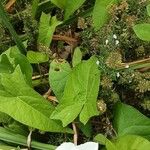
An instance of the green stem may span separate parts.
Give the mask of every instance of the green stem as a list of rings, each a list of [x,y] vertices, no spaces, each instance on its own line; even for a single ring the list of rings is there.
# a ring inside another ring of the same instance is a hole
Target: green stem
[[[0,140],[16,144],[24,146],[27,146],[27,138],[25,136],[13,133],[14,132],[11,132],[8,130],[2,127],[0,127]],[[41,142],[32,141],[31,143],[31,147],[34,148],[41,150],[55,150],[56,148],[56,146],[52,146],[54,145],[39,143]]]

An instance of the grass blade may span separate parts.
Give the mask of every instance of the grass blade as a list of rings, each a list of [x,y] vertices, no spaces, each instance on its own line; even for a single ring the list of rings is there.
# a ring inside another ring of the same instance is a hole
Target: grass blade
[[[0,22],[2,22],[2,24],[6,27],[7,27],[13,38],[15,42],[21,53],[26,54],[26,50],[21,40],[18,36],[11,23],[10,22],[8,17],[3,7],[2,2],[0,2]]]

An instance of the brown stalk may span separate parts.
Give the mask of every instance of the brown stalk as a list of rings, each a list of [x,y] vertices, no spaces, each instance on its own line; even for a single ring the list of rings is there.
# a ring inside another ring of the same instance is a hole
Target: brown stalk
[[[9,0],[9,1],[5,6],[6,11],[11,12],[11,9],[14,4],[15,4],[16,0]]]
[[[60,35],[53,35],[53,40],[60,41],[64,41],[69,44],[72,43],[77,43],[78,42],[77,39],[71,37]]]
[[[74,138],[73,136],[74,144],[77,145],[78,141],[78,134],[76,125],[73,121],[72,125],[74,133]]]

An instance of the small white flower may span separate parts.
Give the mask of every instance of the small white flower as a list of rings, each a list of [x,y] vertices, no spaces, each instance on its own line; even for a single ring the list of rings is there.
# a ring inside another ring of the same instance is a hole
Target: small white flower
[[[129,68],[129,65],[126,65],[125,67],[126,69]]]
[[[118,71],[116,76],[119,78],[120,77],[120,73]]]
[[[113,34],[113,38],[116,39],[117,39],[117,38],[116,34]]]
[[[99,65],[100,63],[100,61],[96,61],[96,64]]]
[[[55,149],[58,150],[98,150],[98,143],[92,142],[87,142],[83,144],[79,145],[74,145],[74,144],[70,142],[66,142],[60,145],[60,146]]]
[[[105,42],[106,46],[107,45],[109,41],[108,38]]]
[[[117,41],[116,39],[115,44],[118,45],[119,43],[118,39]]]

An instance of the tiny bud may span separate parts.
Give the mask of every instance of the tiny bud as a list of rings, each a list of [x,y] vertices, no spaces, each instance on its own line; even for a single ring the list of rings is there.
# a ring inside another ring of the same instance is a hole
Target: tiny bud
[[[117,39],[117,37],[115,33],[113,36],[114,39]]]
[[[126,65],[125,67],[126,69],[129,68],[129,65]]]
[[[116,39],[115,44],[118,45],[119,43],[118,39],[117,41]]]
[[[120,77],[120,73],[118,71],[116,76],[119,78]]]
[[[96,64],[99,65],[101,63],[98,61],[96,61]]]
[[[106,46],[107,45],[109,41],[107,39],[105,42]]]

